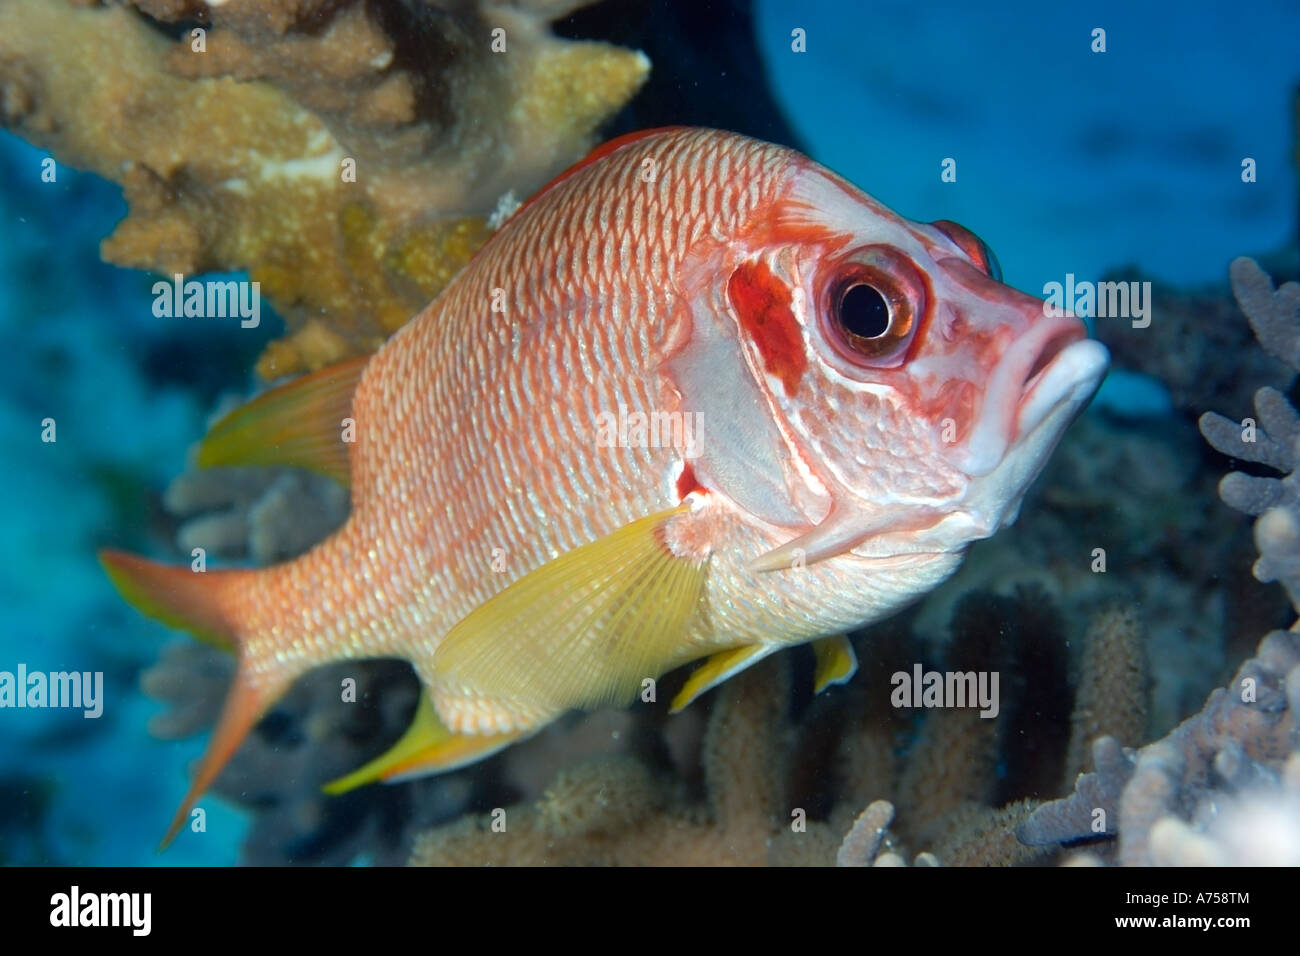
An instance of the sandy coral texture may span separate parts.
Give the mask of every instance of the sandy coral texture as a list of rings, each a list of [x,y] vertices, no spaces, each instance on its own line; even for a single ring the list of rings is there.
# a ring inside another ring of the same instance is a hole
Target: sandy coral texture
[[[436,295],[487,236],[485,220],[506,192],[524,198],[590,147],[598,124],[618,110],[644,82],[650,66],[643,54],[603,43],[559,39],[548,26],[583,0],[523,0],[501,3],[441,0],[237,0],[212,5],[191,0],[145,0],[108,6],[57,0],[8,0],[0,5],[0,123],[64,162],[120,183],[131,210],[100,248],[106,262],[173,275],[247,269],[266,299],[285,317],[291,333],[264,352],[258,370],[268,379],[299,372],[372,349]]]

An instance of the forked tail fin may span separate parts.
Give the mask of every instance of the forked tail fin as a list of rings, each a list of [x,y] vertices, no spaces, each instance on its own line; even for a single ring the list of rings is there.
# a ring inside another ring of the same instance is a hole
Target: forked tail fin
[[[263,572],[248,570],[221,570],[196,572],[184,567],[165,566],[127,553],[105,549],[98,554],[103,567],[123,598],[144,614],[172,628],[185,629],[201,639],[235,652],[239,661],[237,673],[199,769],[159,848],[164,849],[183,827],[196,801],[210,786],[251,729],[298,674],[269,660],[256,660],[239,620],[240,584]]]

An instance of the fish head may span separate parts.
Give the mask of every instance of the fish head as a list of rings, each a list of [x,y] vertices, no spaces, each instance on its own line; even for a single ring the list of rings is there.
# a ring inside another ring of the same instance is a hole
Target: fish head
[[[952,222],[918,223],[899,216],[818,164],[800,158],[782,184],[781,193],[748,232],[727,247],[712,342],[696,322],[696,346],[716,376],[711,386],[695,371],[694,396],[714,390],[712,421],[695,471],[756,521],[780,530],[781,545],[752,560],[751,570],[771,571],[843,556],[870,559],[952,553],[1014,521],[1021,501],[1073,417],[1086,405],[1106,372],[1108,354],[1074,315],[1050,315],[1042,301],[1002,283],[992,252],[970,232]],[[730,339],[738,357],[726,358],[723,344]],[[691,361],[680,361],[678,371],[689,373]]]

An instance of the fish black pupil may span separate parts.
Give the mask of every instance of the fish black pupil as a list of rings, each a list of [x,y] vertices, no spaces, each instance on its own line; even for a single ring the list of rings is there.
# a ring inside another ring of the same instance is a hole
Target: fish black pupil
[[[872,339],[880,337],[888,331],[890,323],[890,316],[888,304],[882,294],[872,286],[860,283],[847,288],[840,301],[840,321],[843,328],[852,335],[864,339]]]

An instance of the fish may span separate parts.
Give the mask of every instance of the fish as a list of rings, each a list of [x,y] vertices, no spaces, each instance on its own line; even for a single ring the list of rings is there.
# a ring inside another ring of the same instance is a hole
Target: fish
[[[168,843],[250,730],[299,676],[327,662],[384,657],[409,660],[423,687],[412,725],[389,752],[326,787],[330,793],[464,767],[531,735],[566,713],[652,699],[665,672],[697,664],[671,704],[675,711],[773,652],[811,642],[818,690],[850,679],[857,662],[847,633],[893,613],[952,575],[968,546],[1014,521],[1027,489],[1106,373],[1108,354],[1073,314],[1048,314],[1042,301],[1002,283],[996,257],[973,233],[953,222],[918,223],[901,217],[835,173],[791,149],[719,130],[674,127],[632,133],[599,147],[516,209],[444,291],[375,352],[276,387],[219,421],[199,445],[199,465],[295,465],[349,484],[352,513],[334,534],[298,558],[265,568],[194,570],[105,549],[100,562],[123,597],[146,615],[232,651],[237,673],[202,761],[163,842]]]

